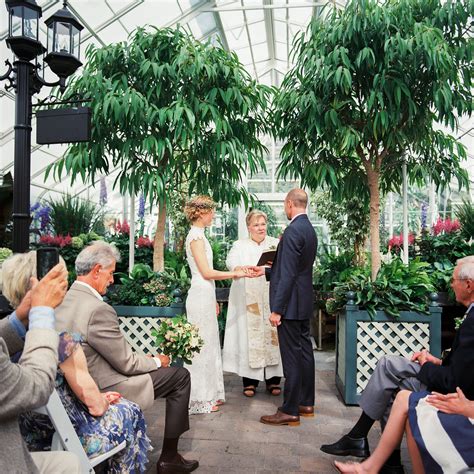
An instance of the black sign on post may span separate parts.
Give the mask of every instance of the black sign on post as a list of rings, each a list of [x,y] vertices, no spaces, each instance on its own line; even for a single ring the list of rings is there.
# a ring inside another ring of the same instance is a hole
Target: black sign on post
[[[45,144],[55,144],[77,142],[85,142],[90,141],[91,135],[91,107],[78,107],[76,108],[63,108],[44,110],[36,112],[36,117],[37,143],[42,145]]]

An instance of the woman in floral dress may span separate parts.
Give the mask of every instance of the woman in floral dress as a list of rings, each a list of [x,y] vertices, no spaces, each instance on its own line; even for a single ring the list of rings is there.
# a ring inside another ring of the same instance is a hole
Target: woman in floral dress
[[[127,446],[108,460],[107,473],[141,473],[146,471],[147,453],[151,448],[150,441],[146,433],[146,422],[138,405],[128,400],[122,399],[118,393],[114,392],[101,393],[87,370],[87,364],[80,342],[80,337],[66,333],[61,333],[58,351],[59,359],[59,368],[56,379],[56,389],[87,455],[93,457],[109,451],[125,440]],[[28,412],[20,418],[20,428],[30,450],[41,451],[50,449],[54,429],[49,417],[33,412]]]

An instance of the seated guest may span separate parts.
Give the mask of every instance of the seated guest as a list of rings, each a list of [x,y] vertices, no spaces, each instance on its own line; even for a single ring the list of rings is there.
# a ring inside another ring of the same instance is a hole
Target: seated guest
[[[58,359],[57,353],[58,336],[54,328],[54,308],[62,301],[67,289],[67,273],[62,266],[57,265],[32,289],[10,317],[0,320],[0,472],[31,473],[60,473],[69,474],[80,473],[79,459],[74,454],[62,451],[50,453],[29,453],[21,437],[18,418],[24,411],[45,405],[53,391]],[[19,364],[11,363],[10,355],[23,351]],[[29,331],[25,331],[29,319]],[[21,338],[26,332],[26,338]]]
[[[159,473],[191,472],[198,467],[198,461],[188,461],[178,454],[177,448],[180,435],[189,429],[188,408],[190,389],[189,371],[181,367],[168,367],[170,359],[166,356],[147,357],[133,352],[120,330],[117,314],[111,306],[101,300],[112,281],[116,263],[121,257],[115,247],[104,242],[94,242],[80,252],[75,263],[77,277],[57,311],[57,329],[80,334],[90,373],[102,392],[108,390],[120,392],[124,397],[137,403],[144,409],[150,407],[156,398],[166,398],[166,411],[165,432],[162,450],[157,467]]]
[[[146,434],[146,424],[142,413],[138,405],[120,397],[117,392],[107,392],[102,394],[88,372],[86,360],[80,342],[80,336],[63,332],[59,337],[59,369],[56,376],[56,388],[87,455],[91,457],[107,452],[125,440],[126,447],[108,460],[108,472],[116,473],[135,472],[144,472],[147,460],[147,452],[150,448],[150,442]],[[29,288],[25,285],[36,272],[36,252],[32,251],[26,254],[16,254],[6,260],[2,268],[3,277],[10,282],[4,288],[4,295],[13,307],[26,293]],[[41,451],[50,449],[54,428],[49,417],[33,412],[26,412],[20,416],[20,430],[30,450]],[[17,275],[16,286],[14,282],[14,275]]]
[[[322,451],[333,455],[367,457],[369,453],[367,435],[375,420],[381,420],[382,429],[386,423],[394,395],[401,389],[419,392],[426,390],[444,394],[455,393],[458,386],[469,399],[474,399],[474,324],[474,256],[468,256],[458,261],[453,273],[452,287],[458,302],[468,307],[465,318],[457,331],[451,350],[443,360],[436,358],[425,350],[416,352],[410,360],[397,356],[385,356],[380,359],[362,395],[359,403],[363,411],[360,418],[354,427],[336,443],[321,446]],[[396,448],[384,466],[383,473],[403,473],[400,458],[400,450]]]
[[[360,464],[335,462],[335,466],[341,473],[364,474],[377,474],[394,449],[399,446],[405,429],[407,436],[407,442],[414,474],[433,473],[458,473],[465,472],[474,467],[474,402],[467,399],[459,388],[456,393],[446,395],[442,394],[425,392],[411,392],[404,390],[398,393],[392,408],[387,424],[377,447],[371,456]]]

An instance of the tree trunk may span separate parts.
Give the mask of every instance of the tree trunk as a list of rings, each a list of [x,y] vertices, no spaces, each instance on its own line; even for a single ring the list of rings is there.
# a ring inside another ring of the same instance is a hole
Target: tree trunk
[[[361,267],[361,268],[365,265],[366,259],[365,249],[366,241],[366,237],[363,237],[356,239],[354,243],[354,263],[357,267]]]
[[[379,228],[380,222],[380,197],[379,184],[380,174],[378,170],[374,170],[368,162],[366,167],[370,197],[370,234],[371,256],[371,277],[374,282],[381,265],[380,240]]]
[[[166,219],[166,204],[164,201],[159,203],[159,209],[157,227],[154,239],[153,266],[154,271],[164,271],[164,239]]]

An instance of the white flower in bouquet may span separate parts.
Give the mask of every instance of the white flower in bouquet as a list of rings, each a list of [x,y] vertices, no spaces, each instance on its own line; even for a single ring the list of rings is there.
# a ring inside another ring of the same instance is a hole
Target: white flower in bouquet
[[[199,329],[195,326],[187,321],[184,315],[169,319],[162,320],[158,330],[153,330],[151,333],[155,340],[155,345],[160,352],[170,357],[171,360],[182,359],[186,364],[191,364],[194,353],[199,353],[202,347],[204,342],[199,335]]]

